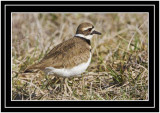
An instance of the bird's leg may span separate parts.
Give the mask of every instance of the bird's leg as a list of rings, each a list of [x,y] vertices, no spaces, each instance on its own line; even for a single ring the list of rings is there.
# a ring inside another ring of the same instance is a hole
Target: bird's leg
[[[84,92],[84,85],[85,87],[84,82],[84,76],[82,74],[82,92]]]
[[[60,84],[60,88],[61,92],[63,92],[64,86],[64,78],[60,78],[61,83]]]
[[[63,83],[64,87],[64,94],[68,96],[67,91],[66,83],[67,85],[66,80],[66,78],[62,79],[64,80],[64,85]]]
[[[68,82],[68,78],[65,78],[65,84],[67,87],[71,95],[73,93],[71,87],[69,86],[67,80]]]

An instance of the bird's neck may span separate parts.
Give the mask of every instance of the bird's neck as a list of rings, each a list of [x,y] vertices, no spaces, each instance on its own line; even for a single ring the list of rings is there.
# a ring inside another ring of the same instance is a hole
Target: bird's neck
[[[84,35],[80,34],[76,34],[75,37],[78,38],[79,38],[85,41],[90,45],[91,45],[90,39],[87,39]]]

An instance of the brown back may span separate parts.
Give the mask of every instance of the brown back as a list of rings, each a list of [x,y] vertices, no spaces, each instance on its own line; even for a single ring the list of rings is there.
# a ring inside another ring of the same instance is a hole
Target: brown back
[[[90,46],[87,42],[86,40],[79,38],[75,37],[73,38],[68,40],[58,45],[51,50],[40,62],[28,68],[29,69],[39,69],[43,70],[47,67],[52,67],[62,69],[60,68],[65,68],[69,69],[84,62],[87,62],[90,56]]]

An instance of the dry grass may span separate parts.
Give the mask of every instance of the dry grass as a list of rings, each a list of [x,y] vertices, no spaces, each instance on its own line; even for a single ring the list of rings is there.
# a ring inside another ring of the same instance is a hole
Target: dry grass
[[[15,100],[147,100],[148,98],[148,15],[144,13],[135,14],[131,13],[113,13],[115,14],[107,13],[103,13],[99,14],[93,13],[74,13],[70,14],[58,13],[44,13],[42,14],[38,13],[28,14],[16,13],[12,15],[12,99]],[[50,75],[48,76],[44,75],[44,73],[40,71],[37,73],[29,74],[25,75],[21,73],[26,67],[35,63],[41,60],[41,58],[55,46],[60,43],[74,36],[77,26],[83,22],[92,22],[96,29],[103,34],[100,36],[95,36],[92,40],[92,51],[93,55],[91,63],[86,72],[82,74],[82,78],[71,78],[65,79],[65,84],[61,84],[62,78],[55,77]]]

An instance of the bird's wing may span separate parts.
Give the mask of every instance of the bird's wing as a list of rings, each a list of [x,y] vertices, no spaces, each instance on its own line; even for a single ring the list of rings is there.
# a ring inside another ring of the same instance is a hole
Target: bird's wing
[[[87,62],[90,56],[90,48],[89,46],[85,41],[78,38],[73,38],[69,40],[64,43],[64,42],[58,45],[51,50],[41,61],[32,67],[32,68],[45,69],[47,67],[62,68],[71,68],[75,65],[82,64],[80,63]]]

